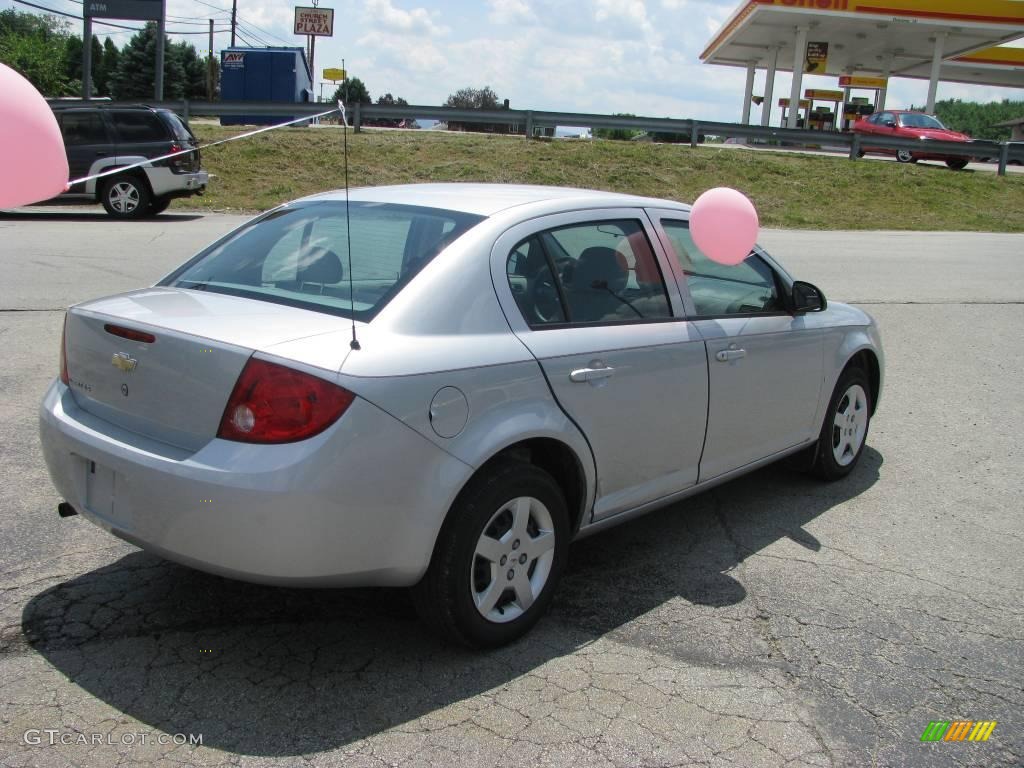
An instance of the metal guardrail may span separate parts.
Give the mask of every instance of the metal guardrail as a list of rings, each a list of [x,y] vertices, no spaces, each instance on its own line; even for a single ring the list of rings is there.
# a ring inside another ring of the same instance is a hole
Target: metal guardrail
[[[697,146],[706,136],[750,138],[785,144],[805,145],[809,144],[842,147],[851,159],[857,159],[864,148],[895,150],[905,149],[948,154],[975,159],[998,159],[998,175],[1005,175],[1008,162],[1012,160],[1024,163],[1024,143],[980,140],[967,143],[866,136],[850,132],[838,132],[783,128],[687,119],[640,117],[529,110],[481,110],[431,106],[395,106],[354,104],[349,107],[349,121],[357,132],[367,121],[431,119],[446,122],[485,125],[504,125],[528,137],[534,136],[537,129],[571,126],[633,130],[688,136],[690,145]],[[321,113],[328,103],[245,102],[231,101],[211,102],[185,101],[145,102],[151,106],[173,110],[188,119],[192,116],[259,116],[293,118]],[[54,104],[64,108],[82,106],[119,107],[140,102],[61,100]]]

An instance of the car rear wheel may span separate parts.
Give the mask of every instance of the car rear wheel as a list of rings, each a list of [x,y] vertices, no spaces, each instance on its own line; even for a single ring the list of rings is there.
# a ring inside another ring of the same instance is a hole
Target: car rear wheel
[[[818,441],[813,471],[818,477],[827,480],[836,480],[846,476],[855,468],[863,453],[868,432],[871,412],[870,387],[866,374],[860,367],[852,366],[844,370],[835,387]]]
[[[421,619],[445,637],[473,647],[497,647],[524,635],[541,617],[550,603],[567,558],[569,530],[567,509],[563,494],[551,476],[528,463],[505,461],[473,479],[456,500],[440,533],[428,571],[411,592]]]
[[[118,176],[110,179],[104,184],[101,194],[101,202],[109,215],[120,218],[136,218],[147,214],[151,211],[150,204],[151,195],[146,184],[138,176]]]
[[[910,150],[898,150],[896,154],[897,161],[901,163],[913,163],[917,161]]]
[[[945,161],[947,166],[951,169],[956,170],[963,170],[967,166],[969,161],[963,158],[950,158]]]

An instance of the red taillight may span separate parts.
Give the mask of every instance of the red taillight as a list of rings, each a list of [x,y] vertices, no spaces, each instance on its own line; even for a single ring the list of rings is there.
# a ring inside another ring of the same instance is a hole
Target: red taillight
[[[121,326],[110,324],[104,324],[104,330],[113,335],[127,339],[144,343],[154,343],[156,338],[153,334]]]
[[[64,323],[62,327],[62,335],[60,345],[60,381],[65,385],[70,386],[69,372],[68,372],[66,348],[66,333],[67,315],[65,315]]]
[[[223,439],[254,443],[286,443],[305,439],[320,433],[336,421],[355,399],[354,394],[321,378],[259,359],[250,358],[236,383],[223,414],[217,436]]]

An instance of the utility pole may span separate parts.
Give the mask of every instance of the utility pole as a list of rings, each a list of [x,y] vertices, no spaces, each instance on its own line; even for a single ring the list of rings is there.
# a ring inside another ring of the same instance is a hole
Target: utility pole
[[[92,37],[92,21],[91,17],[86,15],[83,20],[83,31],[82,74],[82,97],[85,101],[91,99],[92,59],[91,60]]]
[[[214,93],[214,61],[213,57],[214,49],[214,21],[211,17],[209,21],[208,56],[207,63],[207,100],[212,102]]]
[[[309,64],[312,84],[315,83],[316,77],[316,72],[314,63],[315,51],[315,45],[316,35],[309,35]],[[317,9],[319,0],[312,0],[312,6]]]
[[[157,23],[157,29],[154,96],[155,100],[159,102],[163,100],[164,92],[164,76],[165,46],[166,34],[165,30],[166,14],[166,0],[161,3],[160,17]]]
[[[231,45],[233,48],[236,44],[237,7],[237,0],[233,0],[232,4],[231,23]]]

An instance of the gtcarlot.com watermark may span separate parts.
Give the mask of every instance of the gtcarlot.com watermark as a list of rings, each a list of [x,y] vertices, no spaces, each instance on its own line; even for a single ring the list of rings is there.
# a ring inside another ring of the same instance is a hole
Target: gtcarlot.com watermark
[[[198,746],[203,744],[203,734],[175,734],[143,732],[101,733],[89,733],[73,731],[64,731],[57,729],[27,729],[22,736],[25,744],[33,746],[80,745],[86,746],[99,745],[143,746],[148,745]]]

